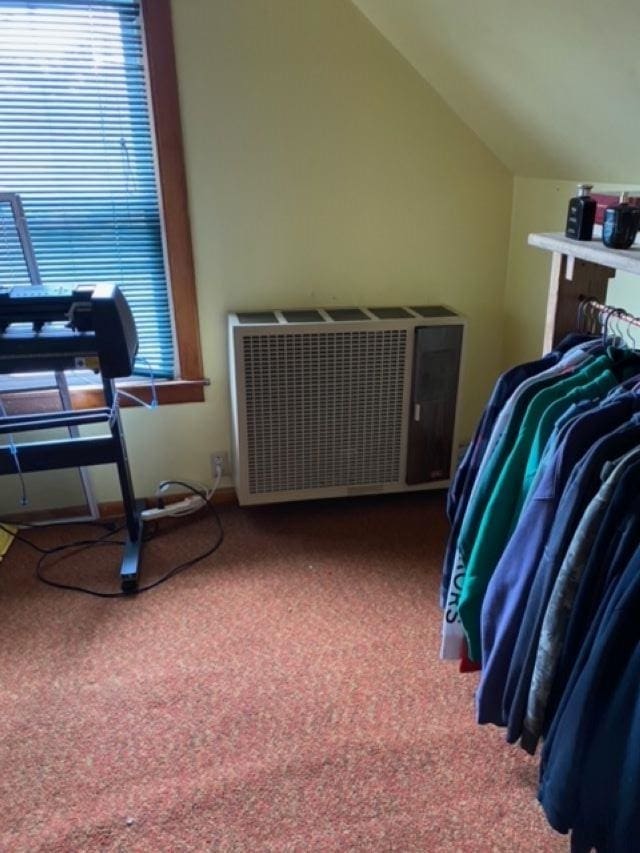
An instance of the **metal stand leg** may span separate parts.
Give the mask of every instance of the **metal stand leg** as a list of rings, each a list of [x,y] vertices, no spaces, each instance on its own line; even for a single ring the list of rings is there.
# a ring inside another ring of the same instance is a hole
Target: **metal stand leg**
[[[86,503],[89,509],[91,518],[95,520],[99,518],[99,509],[93,490],[89,471],[85,468],[78,468]],[[64,371],[55,371],[55,377],[63,409],[71,411],[72,407],[69,391],[67,379]],[[79,427],[73,425],[68,425],[68,432],[71,437],[80,437]]]
[[[121,588],[124,593],[135,593],[137,590],[139,577],[142,542],[142,528],[139,522],[140,513],[145,509],[145,502],[141,500],[135,502],[135,513],[138,524],[138,534],[136,539],[132,539],[130,534],[127,536],[120,570]]]
[[[136,592],[138,583],[140,555],[142,542],[140,513],[144,507],[144,502],[135,500],[125,442],[120,420],[119,413],[116,409],[110,423],[110,427],[114,442],[117,468],[123,500],[128,535],[123,557],[120,575],[122,592]],[[112,409],[115,397],[113,380],[103,379],[103,386],[106,406]]]

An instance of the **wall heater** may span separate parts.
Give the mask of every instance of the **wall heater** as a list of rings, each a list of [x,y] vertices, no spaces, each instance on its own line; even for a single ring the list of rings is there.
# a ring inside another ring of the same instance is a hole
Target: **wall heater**
[[[465,319],[444,306],[372,308],[338,308],[231,313],[228,318],[234,477],[238,500],[244,505],[317,498],[441,488],[448,485],[456,447],[456,420]]]

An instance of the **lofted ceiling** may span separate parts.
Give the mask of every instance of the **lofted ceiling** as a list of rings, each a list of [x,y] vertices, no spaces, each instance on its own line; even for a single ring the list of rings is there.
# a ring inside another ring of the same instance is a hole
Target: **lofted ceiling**
[[[528,177],[632,183],[640,182],[640,2],[635,0],[440,0],[352,0],[359,9],[433,87],[448,104],[514,174]]]

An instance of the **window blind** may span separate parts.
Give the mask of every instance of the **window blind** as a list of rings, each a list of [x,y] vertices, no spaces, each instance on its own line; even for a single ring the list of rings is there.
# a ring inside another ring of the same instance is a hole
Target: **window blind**
[[[163,253],[163,243],[143,53],[139,0],[0,0],[0,190],[20,193],[44,286],[107,283],[120,285],[134,313],[140,339],[140,373],[149,365],[158,377],[174,377],[173,333]],[[0,276],[15,268],[15,283],[24,283],[24,266],[16,251],[16,241],[0,226]]]

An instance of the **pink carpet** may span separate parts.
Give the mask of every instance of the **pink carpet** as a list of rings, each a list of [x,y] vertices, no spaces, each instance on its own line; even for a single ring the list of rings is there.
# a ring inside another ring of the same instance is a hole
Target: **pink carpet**
[[[158,589],[137,598],[105,600],[49,589],[34,580],[34,554],[18,542],[0,567],[0,851],[468,851],[558,851],[568,849],[567,840],[548,829],[535,799],[537,762],[504,743],[499,731],[474,725],[473,694],[477,678],[438,660],[440,621],[436,592],[446,531],[442,496],[433,494],[252,509],[222,508],[227,540],[215,556]],[[173,527],[145,547],[146,580],[207,545],[213,533],[209,519]],[[54,568],[58,577],[108,586],[115,575],[116,551],[96,549]],[[34,541],[48,545],[78,537],[79,529],[33,533]]]

